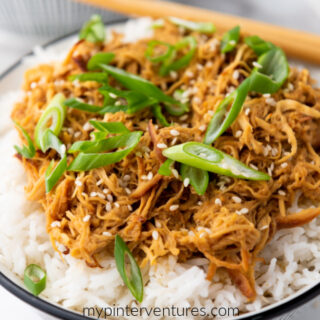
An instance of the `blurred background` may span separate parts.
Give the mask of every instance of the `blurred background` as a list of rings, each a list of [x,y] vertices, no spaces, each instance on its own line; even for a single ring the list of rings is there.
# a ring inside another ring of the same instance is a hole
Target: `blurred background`
[[[80,28],[83,23],[94,13],[101,14],[105,22],[116,20],[124,16],[111,12],[105,11],[69,0],[0,0],[0,73],[6,69],[23,54],[29,51],[37,44],[43,44],[53,39],[70,33]],[[320,33],[320,0],[270,0],[266,1],[258,0],[174,0],[177,2],[188,4],[263,21],[288,27],[316,33]]]
[[[24,54],[30,51],[36,45],[44,44],[54,39],[78,30],[82,25],[94,13],[99,13],[105,22],[115,21],[124,16],[111,12],[105,11],[69,0],[0,0],[0,74],[7,69]],[[263,21],[287,27],[320,34],[320,0],[241,0],[174,0],[178,2]],[[1,314],[5,319],[6,312],[11,313],[15,309],[15,319],[32,320],[41,319],[33,309],[17,299],[0,287],[0,304]],[[320,309],[320,299],[318,298],[301,308],[278,319],[289,320],[307,319],[314,320],[319,319]]]

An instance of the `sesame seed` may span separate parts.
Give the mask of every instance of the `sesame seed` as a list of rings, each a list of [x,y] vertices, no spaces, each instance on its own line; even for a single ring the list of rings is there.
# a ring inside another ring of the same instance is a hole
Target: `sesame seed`
[[[104,194],[106,194],[110,191],[109,190],[108,188],[104,188],[103,191]]]
[[[254,63],[253,61],[253,66],[260,69],[261,67],[262,69],[262,65],[255,61]]]
[[[127,205],[128,210],[130,211],[134,210],[133,209],[131,205]]]
[[[202,201],[198,201],[197,203],[200,207],[203,203]]]
[[[113,196],[111,194],[107,194],[107,199],[109,202],[113,202]]]
[[[105,199],[105,195],[103,193],[99,192],[97,192],[97,196],[101,198],[101,199]]]
[[[174,79],[176,79],[178,77],[178,73],[177,72],[172,70],[171,72],[170,70],[170,77]]]
[[[80,194],[84,197],[86,197],[88,195],[84,192],[83,192]]]
[[[274,169],[274,163],[270,163],[272,164],[268,167],[268,172],[269,176],[272,176],[272,173]]]
[[[30,85],[30,88],[33,89],[37,87],[37,83],[36,82],[32,82]]]
[[[118,100],[115,102],[115,106],[119,106],[123,104],[122,103],[120,100]]]
[[[238,70],[235,70],[233,73],[232,77],[237,80],[239,78],[240,74]]]
[[[197,68],[200,72],[203,68],[203,65],[199,63],[197,64]]]
[[[272,106],[276,106],[276,102],[271,96],[270,98],[266,98],[265,101],[268,105]]]
[[[120,207],[120,204],[117,202],[115,202],[114,205],[117,209],[118,208]]]
[[[263,94],[263,97],[268,98],[272,97],[271,96],[271,94],[270,93],[267,93]]]
[[[257,170],[258,170],[258,167],[251,163],[249,165],[252,169]]]
[[[158,240],[159,236],[159,235],[158,231],[154,230],[152,233],[152,237],[154,240]]]
[[[101,178],[100,180],[98,180],[96,184],[97,186],[101,185],[103,181],[102,180]]]
[[[278,153],[278,150],[275,146],[273,149],[272,147],[271,153],[274,158]]]
[[[188,234],[190,237],[194,237],[195,235],[193,231],[189,231]]]
[[[91,192],[90,195],[90,197],[96,197],[97,195],[97,193],[95,192]]]
[[[175,145],[175,144],[177,141],[177,137],[174,137],[174,138],[171,143],[171,145]]]
[[[116,99],[117,97],[117,95],[113,93],[109,93],[109,95],[111,98]]]
[[[130,181],[131,177],[130,175],[125,175],[123,178],[124,181]]]
[[[182,116],[179,118],[179,120],[184,121],[188,119],[188,115],[186,114]]]
[[[278,190],[278,194],[282,196],[286,196],[286,192],[282,190]]]
[[[92,129],[92,127],[90,123],[88,122],[84,124],[83,129],[86,131],[88,131]]]
[[[250,110],[251,109],[247,108],[245,110],[245,114],[247,117],[250,113]]]
[[[163,143],[159,143],[158,142],[157,147],[161,149],[167,148],[167,145]]]
[[[111,233],[106,231],[107,232],[103,232],[102,235],[105,236],[110,237],[113,235]]]
[[[128,195],[131,194],[131,190],[129,188],[125,188],[125,190]]]
[[[221,199],[217,198],[215,200],[215,204],[221,206],[222,204],[222,203]]]
[[[203,132],[206,130],[206,126],[207,125],[203,124],[199,126],[199,130]]]
[[[234,196],[233,195],[232,200],[236,203],[241,203],[242,201],[242,199],[240,197]]]
[[[238,130],[237,132],[236,130],[235,136],[236,138],[240,138],[242,136],[243,132],[242,130]]]
[[[107,212],[110,212],[111,210],[111,206],[110,202],[107,202],[105,207]]]
[[[75,185],[81,187],[82,186],[82,182],[80,180],[76,179],[75,181]]]
[[[171,131],[170,129],[170,134],[173,136],[179,136],[180,133],[178,133],[180,132],[174,129],[172,129]]]
[[[189,183],[190,183],[190,179],[189,178],[185,178],[183,182],[184,186],[184,187],[188,187]]]
[[[152,180],[153,176],[153,173],[151,172],[149,172],[147,176],[147,180]]]
[[[203,232],[198,236],[201,238],[203,238],[206,234],[207,233]]]
[[[269,226],[267,225],[262,226],[259,230],[262,231],[269,228]]]
[[[77,138],[81,135],[81,132],[80,131],[76,131],[74,134],[74,137]]]
[[[141,178],[143,180],[148,180],[148,179],[147,175],[142,175]]]
[[[171,171],[175,178],[179,179],[179,174],[177,170],[173,168]]]
[[[169,208],[170,211],[174,211],[178,209],[179,207],[179,205],[171,205]]]
[[[294,85],[292,83],[288,83],[288,86],[287,87],[289,91],[293,91],[294,89]]]
[[[190,78],[194,76],[194,73],[192,71],[188,70],[185,74],[186,76]]]
[[[206,64],[206,67],[210,68],[210,67],[214,66],[213,65],[212,61],[208,61]]]
[[[55,221],[51,223],[51,227],[53,228],[56,227],[60,227],[61,225],[60,221]]]
[[[236,211],[236,214],[240,215],[245,214],[246,214],[250,211],[249,210],[248,208],[243,208],[241,209]]]
[[[83,219],[83,222],[88,222],[90,220],[91,216],[90,215],[86,215]]]
[[[287,164],[289,163],[285,162],[281,164],[281,168],[285,168],[289,165]]]
[[[155,225],[157,228],[161,228],[161,222],[157,220],[155,221]]]
[[[198,97],[194,97],[193,99],[193,103],[197,104],[201,103],[201,99]]]

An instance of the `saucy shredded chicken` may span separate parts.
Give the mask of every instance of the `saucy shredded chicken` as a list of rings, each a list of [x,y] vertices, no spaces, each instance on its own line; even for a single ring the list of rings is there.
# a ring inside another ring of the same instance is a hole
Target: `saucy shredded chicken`
[[[207,36],[196,32],[187,32],[167,22],[164,26],[155,30],[153,39],[175,44],[187,33],[195,37],[199,45],[190,66],[163,77],[158,75],[158,67],[144,57],[149,38],[133,43],[123,43],[121,34],[114,33],[106,44],[96,45],[82,40],[75,44],[63,62],[41,65],[26,72],[23,88],[26,93],[22,101],[15,105],[12,116],[33,138],[35,127],[44,109],[55,94],[62,93],[68,98],[80,98],[86,103],[102,106],[104,97],[97,91],[101,85],[92,81],[69,81],[68,76],[86,71],[87,61],[97,52],[114,52],[116,57],[110,64],[149,80],[171,96],[177,88],[184,90],[184,97],[190,102],[190,111],[181,117],[165,115],[171,125],[163,128],[157,121],[148,107],[134,114],[122,112],[100,115],[69,108],[63,128],[59,137],[68,149],[75,141],[90,140],[90,133],[95,129],[87,122],[91,119],[123,122],[130,131],[141,130],[144,134],[135,150],[118,163],[84,172],[66,172],[52,191],[46,194],[44,174],[52,159],[59,161],[58,153],[53,150],[43,153],[39,149],[33,159],[20,158],[28,176],[27,198],[41,203],[45,211],[48,231],[55,249],[58,242],[67,248],[64,253],[85,261],[91,267],[99,267],[98,252],[113,249],[115,235],[119,234],[126,242],[141,266],[156,264],[158,258],[169,255],[177,256],[181,262],[194,257],[206,257],[210,263],[208,278],[212,279],[218,268],[225,268],[235,284],[248,299],[255,299],[254,268],[260,253],[278,229],[302,225],[319,215],[320,209],[317,204],[320,198],[320,90],[315,88],[308,71],[291,68],[289,78],[280,91],[272,95],[250,93],[238,118],[226,132],[214,142],[213,146],[250,166],[271,175],[270,181],[249,181],[211,174],[209,186],[204,196],[197,195],[193,187],[183,182],[176,169],[170,177],[156,173],[164,159],[161,146],[170,146],[190,141],[202,141],[207,126],[218,104],[244,80],[249,76],[257,56],[241,39],[233,52],[221,54],[219,48],[220,35]],[[306,209],[296,212],[290,208],[298,204]],[[68,164],[74,159],[75,155],[69,154]],[[119,85],[111,78],[112,86]]]

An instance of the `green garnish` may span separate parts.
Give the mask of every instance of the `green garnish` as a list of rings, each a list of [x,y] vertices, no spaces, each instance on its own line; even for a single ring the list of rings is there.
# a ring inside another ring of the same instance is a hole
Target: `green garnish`
[[[35,264],[29,264],[31,265],[27,266],[24,272],[24,283],[27,288],[33,295],[38,296],[46,287],[46,272],[42,268]]]
[[[262,39],[258,36],[251,36],[245,38],[245,43],[259,56],[264,53],[276,47],[276,46],[271,43],[272,42],[267,42]]]
[[[163,151],[164,156],[170,159],[198,169],[204,170],[215,173],[236,178],[251,180],[269,180],[270,178],[268,174],[252,169],[234,158],[225,153],[205,144],[196,142],[188,142],[171,147]]]
[[[224,34],[221,43],[221,51],[222,53],[226,53],[232,51],[236,46],[239,40],[240,34],[240,28],[241,27],[237,26],[236,27],[230,30]]]
[[[172,172],[172,168],[174,161],[170,159],[166,159],[166,160],[160,167],[158,171],[159,174],[166,176],[171,176]]]
[[[79,39],[84,39],[87,41],[94,43],[99,43],[104,42],[105,38],[105,27],[100,15],[93,15],[90,20],[86,22],[81,30],[79,35]]]
[[[72,81],[77,80],[82,82],[87,81],[93,81],[104,84],[108,82],[108,75],[104,73],[90,72],[86,72],[88,73],[84,73],[72,75],[71,74],[68,78],[68,80]]]
[[[162,112],[161,106],[157,104],[158,105],[155,105],[151,106],[151,109],[154,116],[159,122],[162,126],[167,127],[169,126],[169,124]]]
[[[209,22],[195,22],[178,18],[176,17],[170,17],[169,19],[172,23],[185,28],[189,30],[196,31],[203,33],[210,34],[215,32],[216,30],[216,28],[213,23]]]
[[[193,186],[195,190],[199,195],[203,195],[206,191],[208,186],[209,180],[209,176],[208,171],[207,171],[184,164],[181,164],[180,171],[181,177],[185,183],[185,179],[189,179],[190,184]]]
[[[30,159],[34,157],[36,152],[36,150],[32,140],[27,132],[16,122],[14,122],[17,127],[22,133],[26,140],[27,140],[28,146],[24,145],[21,149],[20,147],[15,145],[14,147],[16,151],[24,157],[28,159]]]
[[[136,300],[141,303],[143,299],[143,293],[144,289],[143,285],[143,281],[140,269],[131,252],[122,238],[118,235],[116,235],[115,240],[114,257],[115,255],[116,266],[119,273],[125,284],[128,288]],[[126,266],[126,257],[128,258],[130,265],[130,270],[127,271]]]

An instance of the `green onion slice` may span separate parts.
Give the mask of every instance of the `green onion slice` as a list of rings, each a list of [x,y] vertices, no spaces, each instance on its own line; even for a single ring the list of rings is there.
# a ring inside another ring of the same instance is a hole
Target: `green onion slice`
[[[233,92],[221,102],[214,114],[208,126],[203,143],[210,144],[213,142],[222,134],[227,130],[230,125],[234,122],[241,110],[250,88],[250,78],[248,78],[242,82],[240,86]],[[230,107],[229,112],[228,112],[229,105]]]
[[[142,132],[137,131],[135,132],[125,133],[121,135],[112,137],[104,140],[90,141],[79,141],[74,143],[68,151],[71,153],[81,151],[78,155],[73,161],[68,168],[68,170],[73,171],[85,171],[90,170],[96,168],[102,167],[121,161],[125,157],[135,148],[139,141],[142,134]],[[122,150],[106,153],[101,153],[112,150],[117,148],[123,148]]]
[[[232,51],[236,46],[239,40],[240,34],[240,28],[241,27],[237,26],[236,27],[230,30],[224,34],[221,43],[221,51],[222,53],[226,53]]]
[[[278,91],[281,87],[288,77],[289,73],[289,67],[286,56],[283,51],[279,47],[275,47],[260,56],[257,62],[261,65],[261,68],[254,68],[250,77],[251,79],[251,85],[250,90],[264,94],[265,93],[274,93]]]
[[[172,174],[172,169],[174,162],[173,160],[169,159],[167,159],[160,167],[158,171],[158,173],[164,176],[171,176]]]
[[[162,126],[166,127],[170,125],[169,124],[167,120],[163,114],[162,111],[161,106],[157,104],[157,105],[152,106],[151,109],[154,116],[159,122]]]
[[[119,111],[123,111],[127,109],[127,107],[125,106],[113,106],[115,105],[109,106],[102,106],[104,107],[88,104],[83,102],[76,98],[69,98],[71,99],[67,99],[64,103],[65,106],[79,110],[93,113],[104,114],[108,112],[114,113]]]
[[[168,158],[199,169],[223,175],[242,179],[253,180],[268,180],[271,178],[267,174],[250,168],[243,163],[230,156],[225,153],[205,144],[196,142],[188,142],[183,144],[177,145],[164,150],[163,155]]]
[[[40,118],[36,126],[35,131],[35,142],[38,147],[44,152],[45,152],[41,141],[45,131],[49,128],[54,134],[54,135],[58,136],[62,128],[66,115],[66,108],[64,104],[65,98],[63,94],[60,93],[55,95],[46,108]]]
[[[42,268],[35,264],[29,264],[31,265],[27,266],[24,272],[24,283],[27,288],[33,295],[38,296],[46,287],[46,279],[47,277],[46,272]]]
[[[87,69],[90,70],[101,69],[100,64],[104,64],[107,65],[114,59],[115,55],[114,53],[108,52],[101,52],[97,53],[93,56],[91,58],[88,62],[87,65]]]
[[[162,62],[172,58],[175,52],[175,50],[174,46],[168,43],[162,41],[152,40],[148,43],[147,49],[145,53],[146,58],[151,61],[155,63],[158,62]],[[156,45],[157,46],[163,46],[167,48],[167,50],[163,54],[155,56],[154,53]]]
[[[19,146],[14,145],[15,150],[25,158],[30,159],[34,157],[35,156],[36,150],[32,140],[27,132],[16,122],[14,122],[16,126],[22,133],[25,139],[27,140],[28,146],[24,145],[21,149]]]
[[[270,42],[265,41],[258,36],[251,36],[245,38],[245,43],[259,56],[276,47],[275,46]]]
[[[93,15],[90,20],[86,22],[81,30],[79,35],[79,39],[84,39],[90,42],[95,43],[104,42],[105,38],[105,27],[100,15]]]
[[[203,33],[210,34],[215,32],[216,30],[216,28],[213,23],[209,22],[195,22],[182,19],[175,17],[170,17],[169,19],[172,23],[185,28],[189,30],[196,31]]]
[[[132,254],[126,244],[120,236],[116,234],[115,240],[114,257],[115,255],[116,266],[119,273],[125,284],[128,288],[136,300],[141,303],[143,299],[143,292],[144,290],[143,285],[143,281],[140,269]],[[126,268],[126,257],[129,259],[130,269]]]
[[[185,179],[189,179],[190,183],[198,194],[202,195],[206,192],[209,182],[209,175],[207,171],[197,168],[188,165],[182,164],[180,168],[180,173],[184,182]]]
[[[130,132],[128,128],[121,122],[107,122],[92,120],[90,120],[89,123],[96,129],[103,132],[112,133],[126,133]]]

